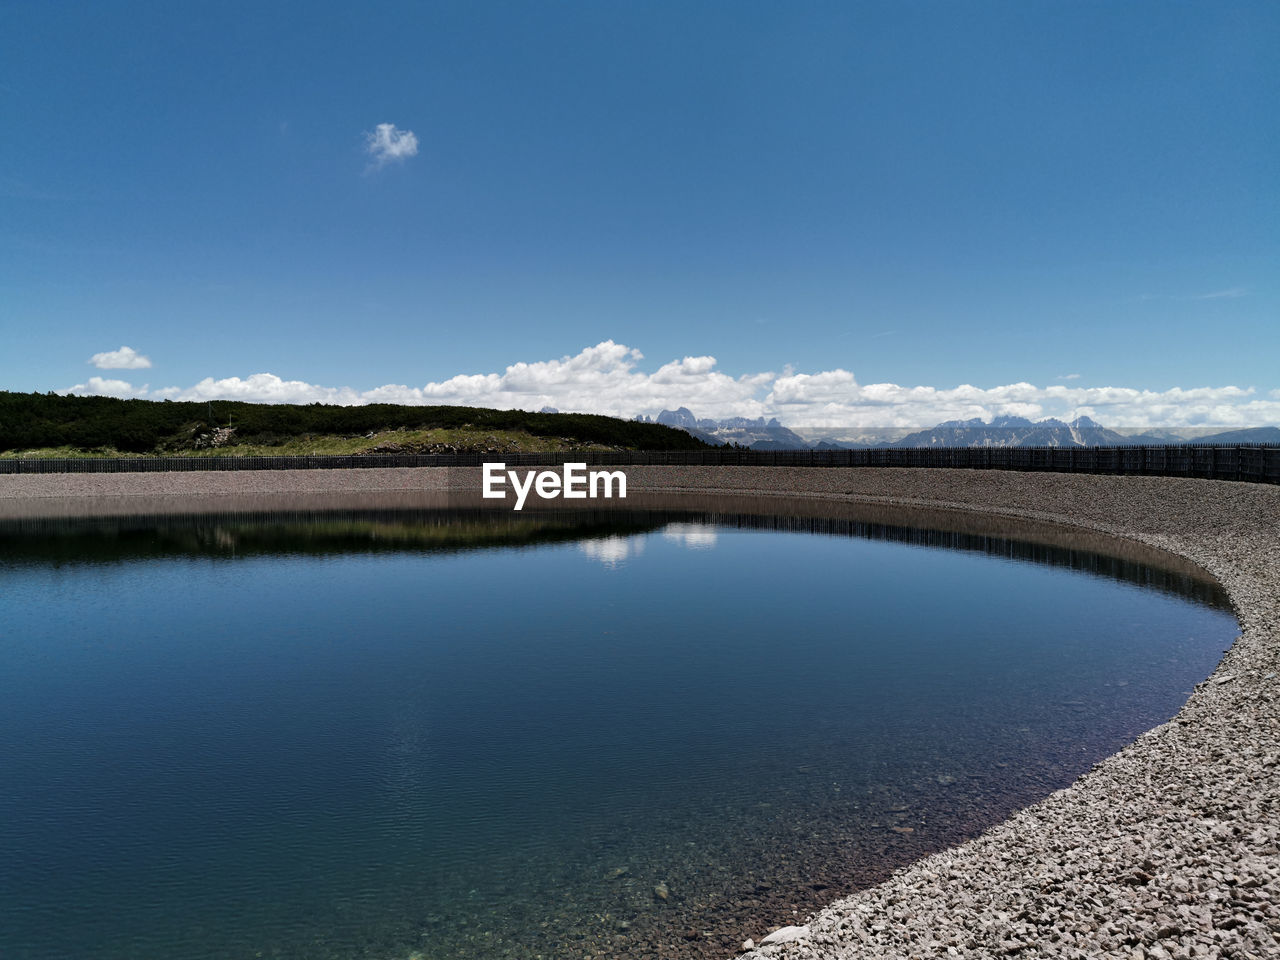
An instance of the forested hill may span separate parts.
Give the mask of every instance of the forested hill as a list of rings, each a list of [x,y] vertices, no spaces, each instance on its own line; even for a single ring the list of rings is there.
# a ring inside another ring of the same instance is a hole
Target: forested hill
[[[683,431],[659,425],[588,414],[537,413],[456,406],[417,406],[373,404],[359,406],[266,404],[227,401],[183,402],[0,392],[0,452],[60,449],[68,451],[171,454],[197,450],[224,453],[257,452],[263,447],[294,449],[301,443],[320,448],[315,452],[432,452],[435,448],[482,449],[555,449],[602,448],[663,450],[700,449],[707,445]]]

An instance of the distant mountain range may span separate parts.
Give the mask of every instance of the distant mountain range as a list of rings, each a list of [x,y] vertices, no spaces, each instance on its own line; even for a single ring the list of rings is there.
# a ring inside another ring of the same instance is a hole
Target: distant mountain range
[[[1045,447],[1247,443],[1280,444],[1280,427],[1265,427],[1241,429],[1196,436],[1195,431],[1155,430],[1139,434],[1122,434],[1083,416],[1068,422],[1052,418],[1034,422],[1023,417],[1001,416],[986,422],[980,419],[954,420],[901,436],[885,436],[889,431],[862,430],[856,437],[815,436],[807,439],[775,419],[730,418],[723,420],[696,417],[688,408],[681,407],[674,411],[664,410],[654,419],[637,415],[636,421],[657,423],[681,429],[706,442],[719,445],[735,444],[757,450],[846,449],[881,447]]]
[[[736,444],[754,449],[808,449],[814,445],[784,426],[775,418],[767,421],[763,418],[751,419],[738,417],[721,420],[709,419],[698,419],[687,407],[681,407],[674,411],[662,410],[654,421],[642,415],[635,418],[642,422],[652,422],[684,430],[699,439],[711,444],[720,445]]]
[[[1104,427],[1088,417],[1079,417],[1069,423],[1052,418],[1035,422],[1022,417],[1000,416],[987,423],[980,419],[946,421],[934,427],[907,435],[892,445],[902,447],[962,446],[967,447],[1015,447],[1038,446],[1045,447],[1137,445],[1170,442],[1150,435],[1124,435]]]

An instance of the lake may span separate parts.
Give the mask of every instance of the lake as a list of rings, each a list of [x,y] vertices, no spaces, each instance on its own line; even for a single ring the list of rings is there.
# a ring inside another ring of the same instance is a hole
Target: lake
[[[1178,710],[1239,631],[1220,588],[1192,570],[1065,544],[848,516],[796,517],[669,508],[603,511],[363,510],[10,522],[0,528],[0,947],[5,959],[452,958],[719,957],[845,892],[977,832],[1058,788]]]

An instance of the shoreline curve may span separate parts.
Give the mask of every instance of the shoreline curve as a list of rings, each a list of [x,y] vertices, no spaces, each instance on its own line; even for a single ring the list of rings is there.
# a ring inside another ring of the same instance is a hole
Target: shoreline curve
[[[1212,574],[1228,593],[1243,633],[1171,721],[1152,729],[1072,783],[973,839],[924,858],[875,886],[837,901],[798,925],[787,928],[738,954],[756,960],[840,960],[878,957],[1080,957],[1151,958],[1280,956],[1280,554],[1280,487],[1215,480],[911,468],[626,467],[632,492],[829,500],[966,511],[1067,525],[1134,541],[1183,557]],[[479,490],[479,468],[406,468],[402,469],[153,474],[12,475],[0,477],[0,517],[110,513],[138,497],[215,505],[224,498],[401,494]]]

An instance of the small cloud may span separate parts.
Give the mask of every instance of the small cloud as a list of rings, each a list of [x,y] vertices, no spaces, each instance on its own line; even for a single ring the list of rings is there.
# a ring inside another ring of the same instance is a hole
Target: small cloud
[[[136,352],[133,348],[126,346],[121,346],[118,350],[98,353],[92,356],[88,362],[100,369],[141,369],[150,368],[152,364],[149,358]]]
[[[1226,289],[1195,296],[1190,299],[1197,300],[1232,299],[1247,296],[1248,292],[1247,288],[1241,287],[1234,287]]]
[[[121,380],[96,377],[90,377],[86,384],[79,384],[58,393],[91,396],[105,396],[121,398],[135,397],[147,391],[145,386],[140,390],[135,390],[131,383]]]
[[[1075,380],[1080,378],[1082,374],[1076,373],[1072,373],[1064,375],[1060,375],[1055,378],[1058,380]]]
[[[1233,287],[1201,294],[1192,295],[1180,294],[1157,294],[1145,293],[1133,298],[1139,301],[1163,301],[1186,302],[1241,298],[1249,295],[1249,289],[1245,287]]]
[[[398,129],[393,123],[382,123],[377,125],[374,132],[366,134],[366,151],[373,159],[373,168],[379,168],[393,161],[402,161],[417,154],[418,150],[418,140],[412,131]]]

